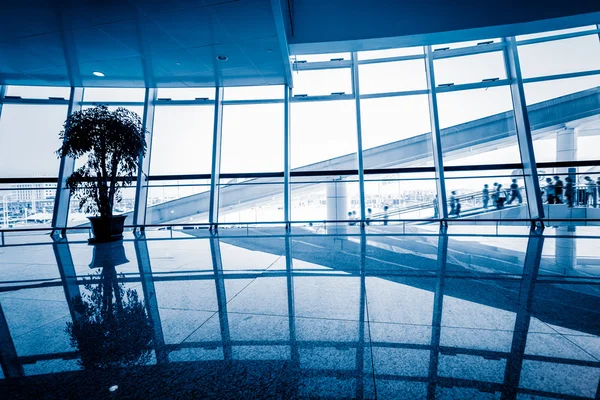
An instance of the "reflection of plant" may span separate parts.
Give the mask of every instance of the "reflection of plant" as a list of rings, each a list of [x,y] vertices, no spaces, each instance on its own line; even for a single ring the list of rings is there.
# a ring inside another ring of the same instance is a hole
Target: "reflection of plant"
[[[85,288],[91,293],[74,298],[73,303],[77,317],[75,321],[67,323],[66,331],[71,336],[71,344],[78,349],[80,356],[79,364],[87,369],[94,368],[126,367],[133,365],[146,363],[149,359],[152,346],[152,329],[145,310],[144,302],[139,300],[137,291],[130,289],[124,290],[124,284],[118,284],[116,271],[114,267],[104,267],[100,273],[101,281],[98,285],[86,284]]]

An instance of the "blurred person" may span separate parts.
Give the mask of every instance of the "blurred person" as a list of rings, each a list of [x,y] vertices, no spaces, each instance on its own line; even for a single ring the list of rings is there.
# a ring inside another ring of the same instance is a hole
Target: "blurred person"
[[[573,184],[573,180],[569,177],[566,177],[565,180],[566,184],[564,188],[564,193],[566,201],[568,207],[571,208],[573,207],[574,196],[575,192],[575,188]]]
[[[439,212],[438,207],[439,207],[438,203],[438,199],[437,195],[436,195],[433,200],[434,216],[435,219],[439,218]]]
[[[457,198],[455,202],[455,213],[456,217],[460,217],[461,205],[460,200]]]
[[[596,185],[594,181],[588,176],[585,176],[584,178],[586,182],[585,185],[585,200],[584,202],[585,206],[591,205],[589,206],[593,207],[597,207],[597,200]]]
[[[546,196],[546,203],[549,204],[555,204],[555,187],[551,177],[547,177],[546,180],[545,192]]]
[[[370,222],[372,214],[372,210],[373,209],[369,208],[367,209],[366,224],[366,225],[370,225]]]
[[[456,191],[452,191],[451,194],[449,201],[450,203],[450,210],[449,215],[453,215],[455,214],[456,200]]]
[[[497,184],[495,193],[495,201],[496,209],[500,209],[504,208],[504,203],[506,200],[505,194],[503,193],[502,184]]]
[[[506,204],[511,204],[516,198],[518,201],[518,205],[522,204],[522,198],[517,180],[518,179],[512,179],[512,182],[510,186],[510,194],[511,196],[509,200]]]
[[[383,224],[386,225],[388,224],[389,212],[389,206],[385,205],[383,208],[384,213],[383,220],[384,220]]]
[[[558,204],[563,204],[563,182],[561,181],[559,176],[554,176],[555,196],[555,203]]]
[[[356,224],[353,220],[353,215],[352,211],[349,211],[348,214],[348,221],[349,219],[348,225],[353,226]]]
[[[490,199],[489,194],[488,184],[484,184],[484,187],[482,191],[482,194],[483,208],[487,210],[488,207],[489,197]]]

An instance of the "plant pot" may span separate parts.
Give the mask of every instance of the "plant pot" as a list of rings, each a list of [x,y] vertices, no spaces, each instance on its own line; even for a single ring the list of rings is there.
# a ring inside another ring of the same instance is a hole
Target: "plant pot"
[[[88,217],[91,223],[93,238],[89,239],[89,243],[100,243],[121,240],[123,237],[124,224],[126,217],[124,214],[107,218],[99,217]]]

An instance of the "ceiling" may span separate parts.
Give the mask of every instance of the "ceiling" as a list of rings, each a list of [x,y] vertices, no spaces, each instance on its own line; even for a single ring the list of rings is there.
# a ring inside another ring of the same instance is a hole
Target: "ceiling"
[[[446,0],[403,1],[397,0],[58,0],[0,0],[0,84],[65,86],[144,87],[194,87],[272,85],[290,82],[289,54],[303,54],[359,50],[442,43],[566,28],[600,22],[600,2],[552,0],[524,0],[507,8],[479,0],[457,0],[451,3]],[[217,61],[218,54],[227,56],[227,61]],[[102,72],[106,77],[100,78],[93,75],[94,71]]]
[[[78,0],[24,0],[8,2],[0,0],[0,84],[86,86],[110,86],[159,87],[264,85],[285,83],[284,64],[270,0],[104,0],[100,1]],[[93,76],[94,71],[105,73],[104,79]],[[216,55],[227,55],[227,61],[218,61]]]

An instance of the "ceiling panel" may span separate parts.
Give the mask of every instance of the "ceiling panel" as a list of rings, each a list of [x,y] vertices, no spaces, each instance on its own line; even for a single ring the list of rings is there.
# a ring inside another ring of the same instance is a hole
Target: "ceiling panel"
[[[258,0],[243,0],[245,1],[223,3],[210,8],[211,10],[235,40],[244,40],[262,37],[275,36],[277,33],[274,22],[272,7],[270,1]]]
[[[236,43],[226,43],[217,45],[192,48],[191,47],[190,52],[207,65],[212,70],[220,70],[250,66],[253,64],[250,61],[238,46]],[[228,59],[225,61],[216,60],[218,55],[225,55]]]
[[[16,0],[9,4],[0,0],[0,13],[4,21],[0,26],[0,83],[46,85],[141,86],[213,86],[217,84],[256,85],[265,84],[267,75],[272,80],[284,76],[284,66],[271,7],[271,0],[104,0],[98,3],[87,0]],[[227,61],[217,61],[216,56],[221,54],[228,57]],[[95,70],[105,74],[104,78],[93,76]]]
[[[98,28],[116,40],[133,50],[141,54],[148,56],[167,51],[171,51],[183,48],[181,44],[165,32],[159,28],[159,26],[148,18],[141,17],[136,19],[101,25]]]
[[[164,32],[172,37],[185,47],[204,46],[211,45],[215,43],[226,43],[234,40],[231,36],[214,16],[208,8],[202,8],[152,16],[151,18]]]

